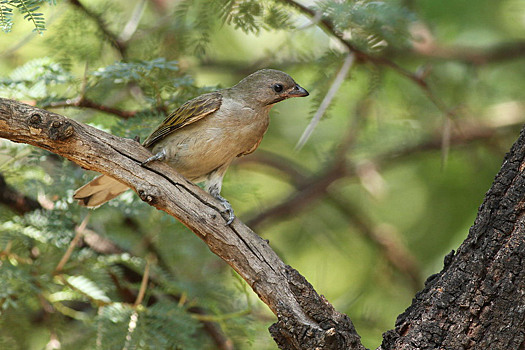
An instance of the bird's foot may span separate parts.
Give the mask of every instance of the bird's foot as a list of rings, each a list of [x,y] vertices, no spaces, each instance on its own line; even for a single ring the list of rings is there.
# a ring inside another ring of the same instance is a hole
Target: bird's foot
[[[143,167],[153,161],[161,161],[165,160],[166,156],[166,154],[165,149],[162,149],[161,151],[151,157],[150,157],[140,164]]]
[[[228,216],[228,219],[226,223],[226,226],[228,226],[233,222],[235,218],[234,211],[230,203],[223,197],[219,195],[215,195],[215,198],[217,198],[225,208],[225,211]]]

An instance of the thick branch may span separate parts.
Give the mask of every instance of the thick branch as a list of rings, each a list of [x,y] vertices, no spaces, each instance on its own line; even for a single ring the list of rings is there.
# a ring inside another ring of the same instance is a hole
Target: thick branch
[[[213,197],[179,175],[166,164],[159,163],[143,168],[139,163],[150,156],[149,152],[132,140],[120,138],[62,116],[7,99],[0,99],[0,137],[37,146],[63,156],[85,168],[109,175],[131,187],[145,202],[177,218],[207,244],[211,251],[223,259],[243,277],[254,291],[278,317],[278,322],[271,327],[271,332],[278,344],[284,349],[364,349],[350,319],[345,315],[338,312],[295,270],[284,264],[267,243],[237,219],[231,226],[226,226],[220,211],[221,206]]]
[[[1,203],[11,208],[12,210],[21,215],[34,210],[42,208],[38,201],[23,194],[17,191],[13,188],[7,184],[2,174],[0,174],[0,203]]]

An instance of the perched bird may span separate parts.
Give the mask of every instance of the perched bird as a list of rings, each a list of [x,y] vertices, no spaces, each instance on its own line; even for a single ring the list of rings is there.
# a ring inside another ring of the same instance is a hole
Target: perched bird
[[[235,158],[252,153],[259,145],[269,125],[269,111],[273,105],[288,98],[309,96],[308,92],[300,86],[286,73],[271,69],[262,69],[246,77],[233,87],[202,95],[187,102],[171,113],[153,133],[144,141],[143,146],[150,150],[154,155],[142,162],[143,166],[153,161],[164,161],[189,180],[196,183],[204,182],[206,190],[223,204],[228,214],[228,226],[234,219],[233,209],[228,201],[220,195],[223,177],[228,167]],[[80,206],[97,207],[124,192],[129,187],[106,175],[101,175],[75,191],[74,198],[79,200]]]

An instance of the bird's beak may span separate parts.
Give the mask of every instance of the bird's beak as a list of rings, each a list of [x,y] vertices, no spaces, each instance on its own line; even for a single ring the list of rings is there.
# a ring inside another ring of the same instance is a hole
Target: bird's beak
[[[305,97],[309,95],[309,93],[303,88],[297,84],[296,84],[294,88],[287,93],[288,97]]]

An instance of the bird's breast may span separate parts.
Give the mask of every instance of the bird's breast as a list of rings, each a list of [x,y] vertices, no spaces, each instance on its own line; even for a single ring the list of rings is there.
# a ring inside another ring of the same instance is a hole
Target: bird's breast
[[[257,147],[268,127],[269,123],[268,110],[257,111],[239,104],[223,101],[221,108],[216,112],[196,122],[186,126],[174,132],[153,146],[152,152],[156,153],[163,149],[166,151],[166,162],[190,180],[195,181],[221,166],[230,163],[235,157],[252,152]]]

